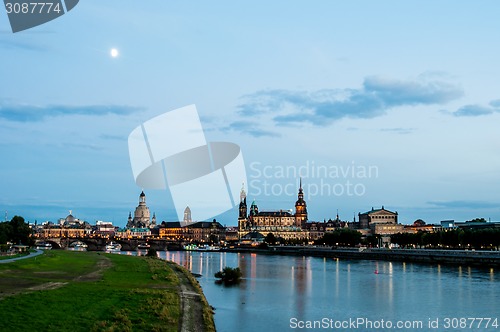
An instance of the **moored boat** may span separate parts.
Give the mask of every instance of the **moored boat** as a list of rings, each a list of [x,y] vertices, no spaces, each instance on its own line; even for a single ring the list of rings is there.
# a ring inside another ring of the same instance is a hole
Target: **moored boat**
[[[51,244],[47,242],[40,242],[36,245],[36,249],[41,250],[48,250],[52,249],[52,244]]]
[[[151,246],[147,243],[140,243],[137,247],[138,250],[146,250],[150,248]]]
[[[119,243],[111,241],[111,242],[108,243],[105,248],[106,251],[120,251],[122,246]]]

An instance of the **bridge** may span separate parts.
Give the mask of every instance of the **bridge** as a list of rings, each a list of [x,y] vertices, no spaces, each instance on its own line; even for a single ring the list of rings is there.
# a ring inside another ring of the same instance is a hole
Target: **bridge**
[[[150,246],[150,248],[158,251],[171,250],[178,250],[182,249],[181,243],[159,239],[140,239],[102,238],[80,237],[76,238],[58,237],[50,237],[48,238],[40,238],[34,243],[38,244],[43,242],[51,244],[53,249],[67,249],[74,243],[79,241],[85,243],[88,251],[104,251],[107,243],[112,241],[121,245],[123,251],[136,251],[139,244],[147,242]]]

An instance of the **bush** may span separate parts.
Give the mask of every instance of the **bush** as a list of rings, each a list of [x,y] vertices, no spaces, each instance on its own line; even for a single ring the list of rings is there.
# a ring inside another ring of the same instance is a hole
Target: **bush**
[[[240,283],[242,274],[239,268],[240,267],[233,268],[229,267],[225,267],[222,271],[217,272],[214,276],[220,279],[215,282],[219,283],[223,283],[226,285],[230,285]]]

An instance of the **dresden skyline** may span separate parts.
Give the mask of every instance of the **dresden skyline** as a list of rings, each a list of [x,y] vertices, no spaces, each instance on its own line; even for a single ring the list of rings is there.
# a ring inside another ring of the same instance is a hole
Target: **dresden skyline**
[[[198,3],[131,2],[86,0],[65,15],[46,24],[13,35],[4,10],[0,14],[0,130],[2,161],[0,168],[1,209],[33,221],[57,220],[72,210],[76,217],[89,221],[106,220],[120,226],[126,224],[128,212],[135,208],[141,188],[134,183],[127,147],[127,137],[134,128],[152,117],[187,105],[196,104],[207,140],[230,142],[240,145],[247,170],[247,190],[249,199],[256,199],[261,210],[292,209],[301,175],[311,220],[334,218],[338,208],[341,219],[352,220],[353,214],[382,206],[399,213],[403,224],[420,218],[431,224],[450,218],[461,221],[484,217],[496,221],[500,220],[500,203],[495,189],[500,185],[500,148],[496,123],[500,120],[500,68],[497,64],[498,45],[495,38],[500,26],[495,14],[500,5],[490,0],[477,7],[473,3],[365,1],[355,3],[322,1],[312,4],[304,2]],[[167,192],[147,189],[148,205],[160,220],[173,220],[174,212]],[[223,224],[236,225],[237,207],[216,218]],[[315,167],[338,170],[313,176],[311,170]],[[275,174],[280,168],[298,170],[293,174]],[[378,170],[362,177],[359,168]],[[309,177],[298,173],[300,168],[309,169]]]

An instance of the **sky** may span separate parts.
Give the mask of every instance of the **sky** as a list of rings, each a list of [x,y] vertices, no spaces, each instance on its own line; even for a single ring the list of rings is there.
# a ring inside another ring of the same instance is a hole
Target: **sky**
[[[9,218],[17,214],[32,222],[62,219],[71,211],[75,217],[88,221],[105,220],[124,227],[129,212],[135,210],[142,188],[135,183],[128,151],[128,134],[150,118],[195,103],[207,141],[239,144],[246,168],[248,200],[256,200],[260,210],[293,209],[301,176],[310,221],[339,217],[351,221],[358,213],[381,207],[398,212],[400,222],[409,224],[420,218],[431,224],[447,219],[463,221],[479,217],[500,221],[500,147],[500,86],[498,2],[416,1],[229,1],[199,2],[86,0],[58,19],[22,32],[12,33],[5,10],[0,13],[0,208]],[[169,190],[145,190],[148,205],[159,221],[177,220]],[[238,224],[236,207],[215,217],[227,226]],[[111,49],[118,49],[118,57],[111,56]]]

